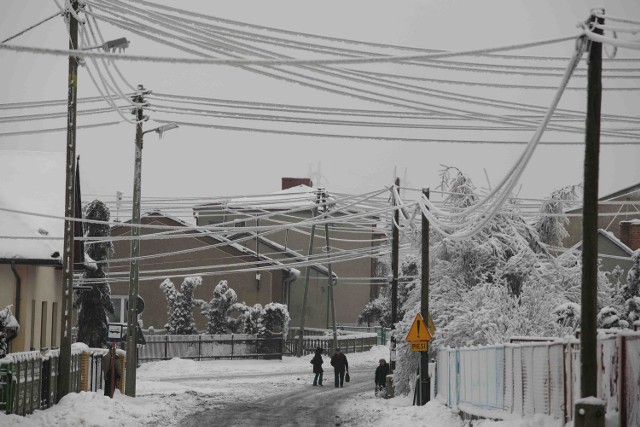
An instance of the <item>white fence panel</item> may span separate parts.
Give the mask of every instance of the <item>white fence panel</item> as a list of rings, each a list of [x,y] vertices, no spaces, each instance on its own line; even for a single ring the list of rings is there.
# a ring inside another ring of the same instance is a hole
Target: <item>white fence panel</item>
[[[623,372],[623,376],[626,382],[625,387],[626,393],[623,394],[623,403],[626,415],[626,420],[622,419],[623,425],[630,426],[640,426],[640,336],[636,335],[634,336],[627,336],[623,337],[624,341],[624,351],[623,355],[625,362],[625,366]]]
[[[505,346],[504,351],[504,389],[503,406],[505,410],[510,413],[514,413],[514,370],[513,368],[514,364],[513,357],[514,349],[510,346]]]
[[[598,340],[598,366],[601,373],[598,377],[598,397],[604,400],[607,412],[619,411],[619,383],[620,379],[619,350],[618,344],[620,339],[617,335],[609,335]]]
[[[549,409],[550,413],[554,418],[564,420],[566,406],[564,389],[565,383],[564,344],[560,343],[556,343],[548,346],[549,354]]]

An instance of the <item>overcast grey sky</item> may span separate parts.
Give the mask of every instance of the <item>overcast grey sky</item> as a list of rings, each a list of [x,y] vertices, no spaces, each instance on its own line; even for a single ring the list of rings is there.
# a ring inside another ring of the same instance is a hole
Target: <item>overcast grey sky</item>
[[[481,186],[486,185],[485,171],[493,185],[499,181],[525,146],[521,145],[459,144],[378,141],[291,136],[185,127],[167,133],[160,141],[154,133],[145,135],[143,162],[143,196],[204,196],[266,193],[279,190],[282,176],[305,177],[321,168],[321,184],[331,191],[361,193],[391,184],[395,172],[411,187],[436,187],[441,164],[462,168]],[[295,31],[373,42],[433,49],[464,50],[521,43],[579,34],[575,24],[587,18],[593,3],[585,0],[545,0],[527,1],[505,0],[391,1],[367,0],[307,2],[288,0],[215,2],[197,1],[163,2],[214,16]],[[205,65],[172,65],[119,61],[119,67],[131,84],[142,84],[155,92],[241,100],[333,107],[389,109],[383,106],[264,77],[232,67]],[[135,126],[123,122],[116,126],[77,131],[77,153],[81,155],[82,189],[85,194],[115,195],[118,190],[129,196],[132,192]],[[0,51],[0,103],[67,98],[67,58]],[[545,197],[554,189],[582,181],[583,146],[540,146],[523,176],[520,196]],[[601,148],[600,195],[640,182],[640,142],[634,146],[610,146]],[[4,1],[0,29],[1,40],[56,12],[54,1],[36,0]],[[553,91],[497,90],[467,86],[440,85],[435,88],[545,106],[551,102]],[[65,49],[67,41],[62,18],[57,18],[9,42],[13,44]],[[0,149],[26,149],[65,151],[66,132],[0,138]],[[126,54],[166,56],[181,56],[185,54],[101,22],[100,28],[106,40],[126,36],[132,43]],[[640,91],[630,92],[605,92],[602,112],[640,116]],[[629,0],[599,1],[609,14],[640,20],[640,2]],[[459,136],[440,130],[415,132],[391,128],[350,132],[367,135],[440,137]],[[0,124],[0,132],[65,126],[65,118],[43,122]],[[574,43],[570,42],[518,52],[524,54],[570,56]],[[583,110],[587,95],[584,91],[567,92],[560,106]],[[79,97],[98,95],[84,68],[79,74]],[[500,82],[503,75],[470,73],[463,78]],[[528,141],[534,131],[510,133],[513,140]],[[638,57],[638,52],[620,50],[617,58]],[[612,84],[640,87],[639,78]],[[485,131],[475,137],[488,139],[501,137]],[[559,77],[539,82],[557,86]],[[518,80],[525,85],[533,80],[523,75]],[[565,138],[580,141],[584,136],[576,134]],[[563,62],[543,63],[539,65],[567,65]],[[145,130],[157,125],[152,122],[145,123]],[[247,125],[265,127],[274,125],[260,123]],[[115,113],[103,120],[118,120]],[[79,116],[79,125],[89,120]],[[571,84],[585,84],[585,78]],[[345,132],[332,127],[329,132]]]

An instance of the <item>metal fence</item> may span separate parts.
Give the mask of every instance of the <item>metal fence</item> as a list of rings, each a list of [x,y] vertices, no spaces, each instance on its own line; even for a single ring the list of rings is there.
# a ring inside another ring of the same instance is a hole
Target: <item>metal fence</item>
[[[365,326],[337,326],[338,337],[345,335],[352,335],[355,333],[373,333],[377,334],[377,345],[386,345],[391,336],[391,329],[380,326],[367,327]],[[304,328],[304,337],[315,336],[333,336],[333,328],[326,329],[315,328]],[[293,340],[299,333],[299,327],[290,327],[287,339]]]
[[[12,353],[0,360],[0,412],[22,415],[30,414],[39,409],[46,409],[56,404],[58,399],[57,390],[59,366],[59,350],[55,350]],[[97,391],[102,388],[103,377],[102,372],[102,357],[107,350],[103,349],[91,349],[83,344],[73,344],[71,352],[71,365],[70,388],[71,392],[90,391]],[[120,390],[124,391],[124,379],[119,386]],[[120,357],[122,364],[126,358]]]
[[[378,343],[378,336],[374,333],[361,333],[363,334],[341,335],[337,336],[338,346],[343,352],[348,353],[364,352],[369,350]],[[313,354],[316,348],[322,348],[326,354],[329,354],[333,344],[333,336],[304,336],[302,342],[302,355]],[[298,347],[301,342],[296,338],[286,340],[284,354],[288,356],[296,356],[298,353]]]
[[[438,353],[436,378],[438,399],[453,408],[457,408],[470,415],[498,418],[506,418],[512,414],[519,416],[531,416],[535,414],[549,415],[565,423],[572,420],[574,403],[580,396],[580,364],[579,343],[576,339],[568,341],[538,342],[443,350]],[[620,334],[599,335],[598,340],[598,398],[604,400],[608,414],[619,414],[621,426],[640,425],[640,333],[627,331]]]
[[[146,337],[146,344],[139,349],[138,358],[139,362],[145,362],[178,358],[198,360],[227,359],[246,358],[281,359],[283,354],[283,341],[281,337],[267,338],[259,338],[253,335],[241,334],[201,335],[155,335]]]

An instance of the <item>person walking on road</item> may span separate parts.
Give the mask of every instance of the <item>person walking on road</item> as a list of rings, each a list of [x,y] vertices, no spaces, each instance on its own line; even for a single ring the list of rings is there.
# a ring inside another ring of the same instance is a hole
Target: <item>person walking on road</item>
[[[334,354],[331,358],[330,364],[334,367],[335,385],[336,388],[343,387],[344,380],[346,371],[348,374],[348,362],[346,357],[338,347]]]
[[[376,369],[375,374],[375,394],[377,397],[380,391],[383,397],[386,396],[386,378],[390,371],[390,366],[385,362],[387,361],[383,358],[379,360],[379,365]]]
[[[323,349],[319,347],[315,349],[315,354],[310,363],[313,365],[313,372],[315,375],[313,383],[313,386],[320,385],[318,386],[323,386],[322,381],[323,383],[323,367],[322,369],[323,360],[321,356]]]

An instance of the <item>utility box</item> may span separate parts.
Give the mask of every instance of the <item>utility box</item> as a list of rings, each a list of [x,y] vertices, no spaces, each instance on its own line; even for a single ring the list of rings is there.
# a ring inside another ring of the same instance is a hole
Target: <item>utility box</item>
[[[390,398],[394,397],[394,390],[393,375],[387,375],[386,380],[386,398]]]
[[[574,421],[574,427],[605,427],[605,406],[603,401],[595,402],[596,401],[591,402],[583,401],[575,404]]]

